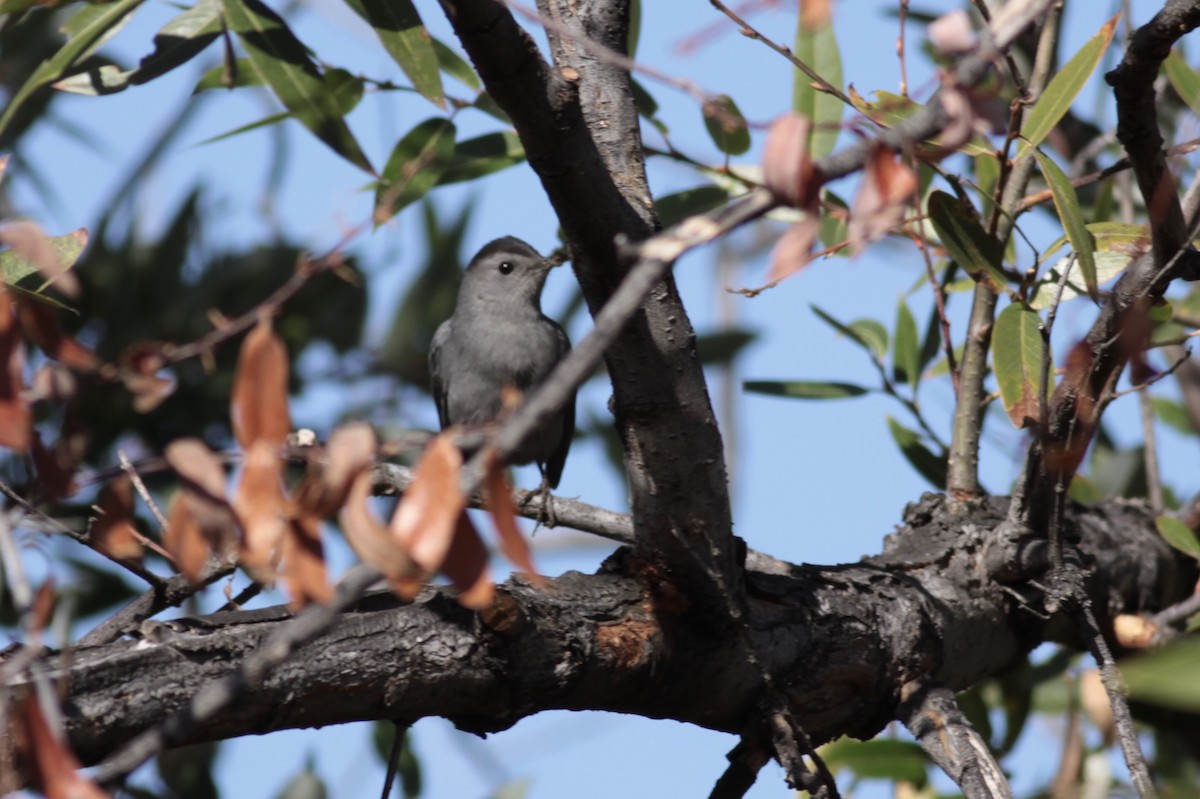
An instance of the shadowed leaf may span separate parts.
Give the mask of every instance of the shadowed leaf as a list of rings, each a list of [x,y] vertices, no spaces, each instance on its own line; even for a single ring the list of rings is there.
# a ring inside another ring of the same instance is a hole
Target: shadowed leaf
[[[813,126],[806,143],[813,158],[821,158],[833,151],[840,132],[840,124],[844,108],[840,98],[816,87],[811,78],[799,69],[794,69],[793,110],[811,120]],[[798,18],[794,50],[796,57],[814,70],[819,76],[836,89],[842,89],[843,75],[842,64],[837,40],[829,14],[801,14]]]
[[[941,191],[934,191],[928,199],[929,218],[942,244],[951,256],[974,280],[987,286],[996,294],[1004,294],[1007,280],[999,269],[1002,260],[1000,248],[996,240],[983,229],[973,206],[959,201],[953,196]]]
[[[753,380],[743,382],[743,389],[748,392],[788,398],[821,400],[828,399],[841,399],[861,396],[869,392],[869,389],[854,384],[830,381],[781,381]]]
[[[347,0],[348,4],[371,25],[384,47],[401,68],[419,93],[440,107],[446,107],[437,55],[432,40],[411,0]]]
[[[1038,314],[1017,303],[1012,303],[1005,307],[996,320],[991,342],[995,375],[1005,409],[1014,425],[1019,428],[1036,425],[1040,417],[1039,389],[1043,364],[1044,343],[1040,330],[1041,320]]]
[[[1171,546],[1195,559],[1200,559],[1200,543],[1195,532],[1188,527],[1184,522],[1172,516],[1160,515],[1155,520],[1156,526],[1160,534]]]
[[[940,490],[944,490],[946,483],[946,457],[935,454],[922,443],[920,435],[915,431],[905,427],[888,415],[887,420],[890,433],[904,456],[919,474]]]

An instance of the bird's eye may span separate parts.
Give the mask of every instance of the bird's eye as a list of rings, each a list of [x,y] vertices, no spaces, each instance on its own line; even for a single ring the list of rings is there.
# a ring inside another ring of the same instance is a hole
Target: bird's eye
[[[505,261],[499,264],[498,268],[501,274],[507,275],[513,272],[514,266],[511,262]]]

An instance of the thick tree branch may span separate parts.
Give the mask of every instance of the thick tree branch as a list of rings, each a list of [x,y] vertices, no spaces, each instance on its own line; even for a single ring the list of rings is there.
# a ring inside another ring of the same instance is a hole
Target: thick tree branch
[[[223,712],[198,725],[176,743],[365,719],[390,718],[406,723],[428,715],[448,716],[462,728],[484,733],[506,728],[527,715],[551,708],[614,710],[689,722],[739,734],[759,717],[762,680],[747,663],[740,642],[691,619],[698,611],[673,592],[659,593],[642,578],[643,561],[618,556],[597,576],[566,574],[542,592],[516,577],[502,587],[495,608],[481,614],[469,613],[442,592],[427,590],[413,604],[400,608],[389,594],[369,597]],[[1003,499],[958,509],[932,494],[907,511],[907,527],[888,537],[884,553],[857,564],[831,567],[796,566],[787,575],[750,573],[749,636],[790,701],[791,711],[817,743],[844,734],[870,738],[900,713],[904,686],[916,679],[958,690],[1005,670],[1044,639],[1078,644],[1076,626],[1064,615],[1044,622],[986,576],[994,561],[989,552],[1008,543],[996,530],[1006,517]],[[72,651],[57,662],[50,676],[71,686],[65,709],[72,746],[87,762],[95,762],[190,703],[200,688],[238,672],[244,659],[288,623],[259,610],[208,620],[150,623],[143,639]],[[1188,595],[1196,569],[1158,537],[1151,513],[1138,505],[1115,503],[1072,512],[1084,552],[1097,563],[1088,588],[1102,623],[1117,612],[1156,612]],[[1041,593],[1017,580],[1007,587],[1037,606]],[[128,685],[139,685],[139,702],[128,702]]]

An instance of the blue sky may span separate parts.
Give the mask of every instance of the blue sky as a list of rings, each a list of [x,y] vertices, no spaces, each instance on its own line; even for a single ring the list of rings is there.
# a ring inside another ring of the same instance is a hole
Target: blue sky
[[[901,517],[902,507],[929,488],[903,459],[887,432],[886,414],[914,426],[898,403],[879,394],[836,403],[803,403],[739,394],[735,406],[737,457],[731,465],[736,531],[753,547],[796,562],[838,563],[876,552]],[[529,777],[529,797],[706,795],[736,739],[685,725],[605,714],[553,713],[529,720],[485,743],[464,738],[439,719],[420,722],[413,736],[426,771],[427,797],[482,797],[501,780]],[[244,89],[207,98],[188,134],[147,181],[137,202],[138,225],[153,232],[197,180],[211,189],[207,199],[222,242],[236,249],[272,236],[261,205],[273,148],[286,141],[290,169],[272,201],[275,224],[315,251],[323,251],[371,215],[365,177],[294,124],[202,145],[202,141],[275,112],[273,100]],[[678,263],[675,274],[697,330],[715,330],[723,313],[761,334],[739,364],[737,378],[832,379],[874,386],[878,380],[866,358],[809,312],[811,302],[844,320],[873,316],[891,329],[898,300],[916,286],[924,265],[912,245],[888,242],[858,258],[813,263],[800,275],[755,299],[726,296],[710,251],[690,254]],[[63,98],[56,115],[96,134],[90,146],[43,125],[29,152],[57,194],[48,199],[10,172],[20,208],[56,234],[92,223],[147,141],[177,114],[199,73],[219,55],[215,47],[201,61],[152,84],[106,98]],[[787,61],[731,29],[693,53],[680,55],[678,44],[720,18],[707,3],[682,5],[646,2],[639,55],[649,65],[734,97],[751,123],[765,124],[791,106],[792,70]],[[313,754],[335,797],[375,795],[383,775],[362,724],[332,730],[287,732],[227,744],[218,768],[227,796],[269,797]],[[433,199],[448,213],[473,197],[478,209],[468,240],[468,252],[499,235],[516,234],[546,252],[554,245],[556,222],[536,179],[524,165],[475,184],[437,190]],[[886,0],[843,0],[834,12],[847,78],[862,93],[897,89],[896,21]],[[377,342],[390,325],[391,311],[422,257],[419,222],[412,208],[387,226],[354,239],[350,247],[371,277],[371,330]],[[330,63],[379,78],[404,79],[355,14],[334,0],[314,0],[288,17],[298,35]],[[396,138],[439,110],[411,94],[390,93],[366,98],[349,120],[374,165],[381,168]],[[595,446],[576,446],[566,469],[560,493],[607,507],[624,508],[624,490]],[[700,160],[718,161],[693,98],[643,77],[659,103],[676,147]],[[1002,494],[1015,476],[1024,439],[997,415],[988,427],[981,470],[986,487]],[[543,571],[591,570],[608,551],[606,545],[555,547],[566,538],[560,531],[542,531],[536,539]],[[112,52],[136,62],[156,29],[178,11],[163,1],[151,0],[113,41]],[[1067,20],[1066,53],[1094,33],[1113,10],[1077,4]],[[925,383],[920,397],[934,425],[947,439],[951,394],[944,380]],[[909,85],[919,99],[933,88],[918,26],[910,26]],[[651,163],[651,184],[657,196],[698,184],[693,172],[672,163]],[[326,429],[333,392],[318,392],[297,402],[297,423]],[[789,43],[796,13],[767,11],[751,18],[768,35]],[[1194,473],[1198,453],[1167,441],[1167,473]],[[1052,774],[1053,758],[1030,754],[1017,784],[1029,787]],[[567,270],[557,270],[548,286],[545,307],[553,315],[569,297]],[[493,119],[473,110],[455,118],[462,137],[497,129]],[[1064,336],[1089,324],[1093,313],[1081,300],[1062,309]],[[786,796],[779,769],[767,766],[751,797]],[[607,386],[594,381],[580,404],[606,418]],[[734,285],[761,284],[767,267],[761,256],[739,269]],[[418,4],[435,35],[452,45],[454,39],[433,3]],[[405,407],[403,423],[429,427],[436,423],[432,405]],[[1136,436],[1134,400],[1113,408],[1121,426]],[[1078,101],[1086,114],[1105,101],[1094,80]],[[922,326],[929,300],[918,289],[909,300]],[[1042,220],[1029,224],[1044,245],[1058,234]],[[942,1],[918,4],[922,11],[944,12],[962,4]],[[1153,3],[1134,2],[1135,21],[1145,21]],[[739,161],[756,164],[762,135],[756,133],[754,150]],[[832,188],[850,198],[856,183],[847,179]],[[577,341],[591,320],[580,319],[570,332]],[[448,84],[451,92],[468,97],[465,87]],[[525,471],[519,480],[531,486],[536,476]]]

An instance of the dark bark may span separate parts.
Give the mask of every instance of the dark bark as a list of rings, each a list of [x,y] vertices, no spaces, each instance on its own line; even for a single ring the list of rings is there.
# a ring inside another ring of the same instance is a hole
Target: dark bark
[[[481,733],[505,729],[523,717],[548,709],[604,709],[673,719],[740,734],[761,712],[761,680],[735,639],[697,620],[699,612],[627,550],[621,550],[598,575],[565,574],[542,592],[515,578],[504,585],[494,609],[480,615],[463,609],[443,592],[428,590],[413,604],[399,608],[389,595],[371,596],[224,713],[177,743],[368,719],[393,719],[407,723],[428,715],[447,716],[462,728]],[[1045,639],[1077,645],[1070,617],[1041,620],[1041,592],[1009,572],[1007,589],[1026,598],[1027,607],[988,575],[993,553],[1029,544],[1001,539],[1007,502],[999,499],[958,509],[931,494],[907,510],[906,526],[887,538],[883,554],[852,565],[791,567],[786,574],[747,573],[750,639],[815,743],[843,735],[870,738],[899,714],[905,687],[916,682],[958,690],[1007,669]],[[128,739],[186,706],[199,687],[230,673],[279,625],[288,623],[284,613],[255,611],[181,622],[146,622],[141,640],[124,640],[59,656],[51,661],[70,689],[65,703],[71,745],[86,763],[102,759]],[[1075,509],[1069,518],[1079,526],[1081,551],[1096,564],[1089,591],[1101,615],[1157,611],[1188,595],[1196,576],[1195,563],[1175,553],[1156,535],[1152,513],[1137,504],[1113,503],[1094,509]]]

